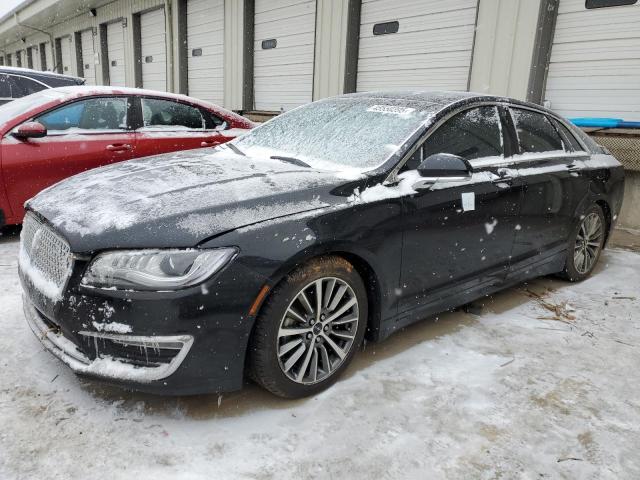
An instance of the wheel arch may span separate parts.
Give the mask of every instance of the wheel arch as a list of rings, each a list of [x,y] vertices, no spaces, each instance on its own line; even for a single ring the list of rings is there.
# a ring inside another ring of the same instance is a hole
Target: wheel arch
[[[300,253],[280,268],[268,280],[269,290],[260,303],[254,318],[258,318],[271,294],[286,277],[299,268],[315,259],[330,256],[335,256],[343,258],[351,264],[363,280],[367,294],[368,318],[365,339],[373,341],[378,341],[381,323],[381,308],[382,295],[379,277],[371,263],[365,256],[350,249],[337,246],[333,248],[324,248]],[[255,320],[250,332],[249,339],[253,336],[256,325]]]

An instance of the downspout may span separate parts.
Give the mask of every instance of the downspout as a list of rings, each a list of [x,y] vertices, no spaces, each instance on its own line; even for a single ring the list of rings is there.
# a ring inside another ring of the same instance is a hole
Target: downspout
[[[165,20],[168,37],[168,46],[165,38],[165,47],[167,51],[167,76],[168,82],[167,87],[167,91],[174,92],[174,62],[173,39],[173,14],[171,6],[171,0],[164,0],[165,12]]]
[[[19,22],[18,14],[17,11],[14,15],[14,20],[17,26],[28,28],[39,32],[44,34],[48,36],[50,41],[49,41],[51,49],[52,57],[55,67],[53,68],[57,69],[57,63],[55,51],[55,44],[53,34],[44,30]],[[61,73],[63,72],[58,72]]]

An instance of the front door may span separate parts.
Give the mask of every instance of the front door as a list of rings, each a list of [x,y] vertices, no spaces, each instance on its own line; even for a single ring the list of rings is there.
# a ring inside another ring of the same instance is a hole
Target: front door
[[[76,101],[45,113],[34,119],[44,125],[49,133],[43,138],[19,140],[9,134],[2,141],[2,167],[8,195],[15,218],[21,219],[24,214],[23,203],[45,188],[68,177],[96,167],[133,158],[135,154],[135,135],[127,129],[127,98],[101,97]]]
[[[509,265],[522,192],[517,176],[504,170],[505,162],[499,110],[494,106],[481,106],[464,111],[451,118],[428,137],[421,150],[407,162],[406,171],[416,168],[420,161],[435,153],[450,153],[467,159],[474,167],[471,179],[449,183],[439,180],[430,187],[404,197],[404,235],[400,294],[399,323],[406,324],[425,315],[475,298],[480,292],[504,281]]]

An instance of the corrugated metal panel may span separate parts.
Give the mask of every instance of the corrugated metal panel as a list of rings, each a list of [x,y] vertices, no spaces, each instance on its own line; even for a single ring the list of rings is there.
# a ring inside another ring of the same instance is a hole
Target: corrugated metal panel
[[[33,66],[32,68],[36,70],[41,70],[40,53],[39,47],[37,46],[32,46],[31,49],[31,55]]]
[[[583,0],[561,0],[559,9],[546,86],[545,98],[552,108],[565,116],[574,117],[612,117],[640,121],[640,4],[587,10]]]
[[[357,91],[364,91],[400,88],[426,88],[433,89],[466,90],[468,85],[475,29],[477,0],[364,0],[362,6],[357,82]],[[397,21],[399,25],[398,32],[384,35],[373,35],[373,29],[376,24]]]
[[[71,36],[66,36],[61,38],[60,39],[60,52],[61,58],[60,58],[62,70],[61,74],[62,73],[69,75],[74,74],[71,64],[72,61],[71,56]]]
[[[188,95],[222,105],[224,101],[224,10],[224,0],[187,0],[187,37]]]
[[[87,85],[96,85],[95,53],[93,29],[81,31],[81,46],[83,70],[83,75],[86,80]]]
[[[255,0],[254,86],[256,110],[276,111],[287,110],[312,101],[315,34],[315,18],[316,4],[315,0]],[[278,43],[275,48],[262,49],[263,40],[274,40]]]
[[[108,64],[109,74],[109,84],[113,86],[126,86],[125,55],[125,39],[123,26],[121,20],[107,24],[106,28],[107,34],[107,47],[109,66]]]
[[[142,82],[144,88],[157,90],[166,91],[166,55],[165,22],[164,9],[157,9],[140,15],[140,21],[141,40]]]

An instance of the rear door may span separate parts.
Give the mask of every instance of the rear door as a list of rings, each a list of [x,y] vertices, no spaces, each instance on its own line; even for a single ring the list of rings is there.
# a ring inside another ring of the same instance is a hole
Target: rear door
[[[575,210],[588,191],[588,183],[581,173],[579,161],[586,156],[585,152],[576,150],[563,138],[550,118],[540,112],[524,108],[510,107],[517,135],[519,152],[517,166],[518,174],[525,187],[524,197],[513,254],[514,263],[525,261],[525,269],[529,263],[542,263],[565,249],[568,236],[573,225]]]
[[[407,323],[429,313],[465,301],[465,294],[472,298],[484,289],[503,282],[508,272],[515,233],[515,224],[522,197],[522,189],[516,177],[502,175],[504,166],[511,160],[505,158],[504,141],[502,137],[501,118],[498,107],[489,105],[472,108],[457,114],[448,120],[427,138],[423,146],[407,163],[404,169],[407,173],[417,168],[421,161],[436,153],[447,153],[462,156],[474,166],[472,178],[450,183],[437,181],[430,187],[421,189],[404,197],[404,237],[399,312]]]
[[[100,166],[133,158],[135,151],[135,134],[128,129],[128,99],[124,97],[96,97],[77,101],[49,111],[35,118],[49,130],[46,137],[37,139],[19,140],[9,134],[2,139],[2,166],[9,199],[15,216],[21,219],[24,214],[23,203],[43,189],[69,176]]]
[[[215,146],[228,140],[216,129],[222,124],[221,120],[195,106],[167,99],[141,97],[140,104],[142,124],[136,131],[137,156],[145,156],[180,150]]]

